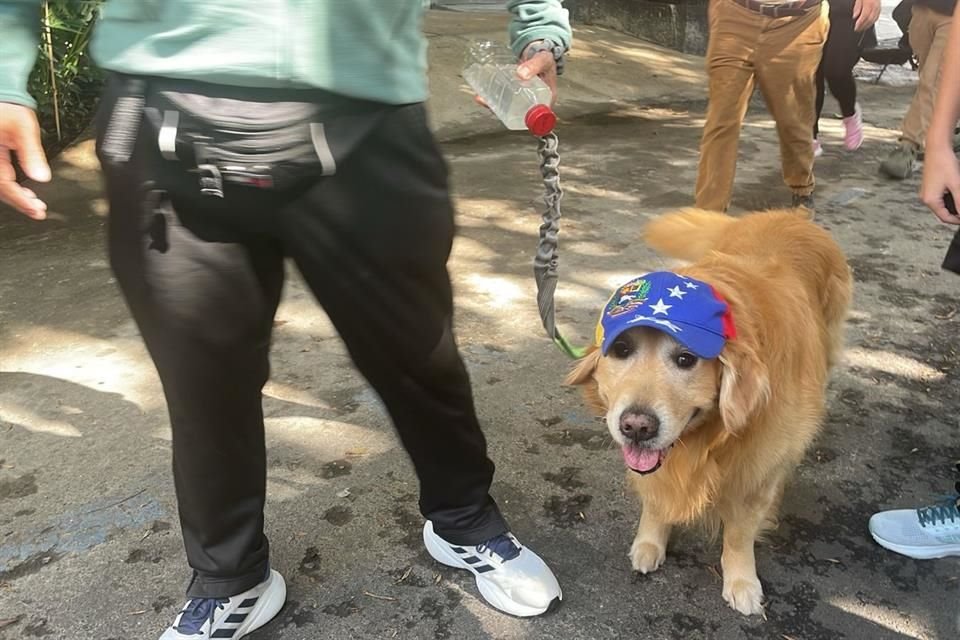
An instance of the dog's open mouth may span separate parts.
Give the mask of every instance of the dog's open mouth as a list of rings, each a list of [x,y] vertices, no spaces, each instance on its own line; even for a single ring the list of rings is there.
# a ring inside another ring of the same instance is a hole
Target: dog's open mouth
[[[648,474],[654,472],[661,466],[670,448],[662,449],[658,449],[642,448],[633,444],[629,444],[624,446],[622,450],[626,465],[633,471],[640,474]]]

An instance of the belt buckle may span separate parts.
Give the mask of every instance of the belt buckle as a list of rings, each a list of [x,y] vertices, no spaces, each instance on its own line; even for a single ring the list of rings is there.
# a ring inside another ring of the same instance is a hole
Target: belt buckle
[[[199,174],[200,190],[202,195],[214,197],[224,198],[223,185],[223,178],[221,172],[215,165],[209,164],[201,164],[196,167]]]

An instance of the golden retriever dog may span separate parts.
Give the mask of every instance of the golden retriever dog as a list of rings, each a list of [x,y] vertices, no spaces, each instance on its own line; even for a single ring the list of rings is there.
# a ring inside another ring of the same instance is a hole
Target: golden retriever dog
[[[844,325],[852,295],[852,277],[842,251],[828,233],[808,220],[800,210],[767,211],[737,218],[700,210],[685,210],[655,219],[644,230],[645,243],[662,254],[688,263],[672,272],[648,273],[619,288],[607,304],[598,325],[597,347],[577,363],[565,382],[583,386],[588,403],[605,416],[610,434],[623,451],[629,485],[640,497],[643,512],[629,555],[634,570],[644,574],[657,570],[664,561],[672,526],[699,522],[722,535],[723,596],[730,606],[746,615],[763,613],[763,590],[756,572],[754,545],[761,533],[773,526],[783,486],[821,429],[829,371],[840,355]]]

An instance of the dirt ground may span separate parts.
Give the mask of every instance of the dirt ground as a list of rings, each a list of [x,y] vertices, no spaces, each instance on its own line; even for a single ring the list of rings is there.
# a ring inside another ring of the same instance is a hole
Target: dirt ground
[[[826,155],[818,161],[817,221],[833,232],[848,254],[858,284],[846,358],[832,380],[827,426],[786,492],[780,526],[758,549],[758,569],[768,600],[766,618],[745,618],[729,609],[720,597],[719,547],[688,531],[675,535],[664,568],[647,578],[633,576],[626,556],[640,508],[624,491],[622,463],[602,425],[560,381],[570,364],[540,333],[531,274],[540,205],[534,140],[524,135],[483,135],[445,143],[454,183],[461,232],[450,264],[458,302],[457,330],[498,472],[494,493],[517,535],[551,563],[564,588],[564,604],[556,613],[534,620],[507,618],[485,607],[468,575],[437,566],[421,547],[415,478],[375,396],[350,368],[344,349],[295,272],[291,273],[276,325],[272,381],[265,391],[269,449],[268,529],[275,567],[287,577],[290,599],[278,619],[250,638],[289,640],[321,638],[533,639],[562,638],[807,640],[957,638],[958,560],[918,562],[887,553],[872,541],[865,526],[874,510],[923,504],[952,487],[952,462],[959,458],[956,332],[960,329],[960,279],[938,269],[950,236],[917,201],[918,178],[899,183],[878,177],[877,164],[892,144],[913,87],[863,84],[867,142],[857,154],[841,151],[839,120],[824,120]],[[155,638],[177,613],[186,576],[169,468],[168,429],[158,383],[113,282],[101,245],[105,214],[88,142],[66,153],[57,166],[60,219],[44,227],[0,215],[0,638]],[[562,325],[579,343],[587,340],[599,308],[614,285],[662,263],[636,240],[644,220],[691,203],[704,102],[672,100],[562,120],[560,127],[564,208],[559,306]],[[774,125],[758,102],[744,127],[735,201],[736,212],[786,204]]]

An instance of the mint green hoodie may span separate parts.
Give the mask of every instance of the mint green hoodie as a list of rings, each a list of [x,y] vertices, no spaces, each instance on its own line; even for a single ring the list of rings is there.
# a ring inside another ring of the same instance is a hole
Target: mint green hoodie
[[[117,72],[188,79],[239,86],[320,88],[342,95],[393,104],[418,102],[426,99],[426,40],[420,28],[425,0],[108,0],[96,25],[92,47],[93,58],[101,67]],[[40,25],[40,0],[0,0],[0,101],[36,106],[27,92],[27,79],[36,59]],[[518,53],[533,40],[548,38],[569,47],[571,39],[568,17],[559,0],[507,0],[507,6],[513,15],[509,30],[511,46]]]

